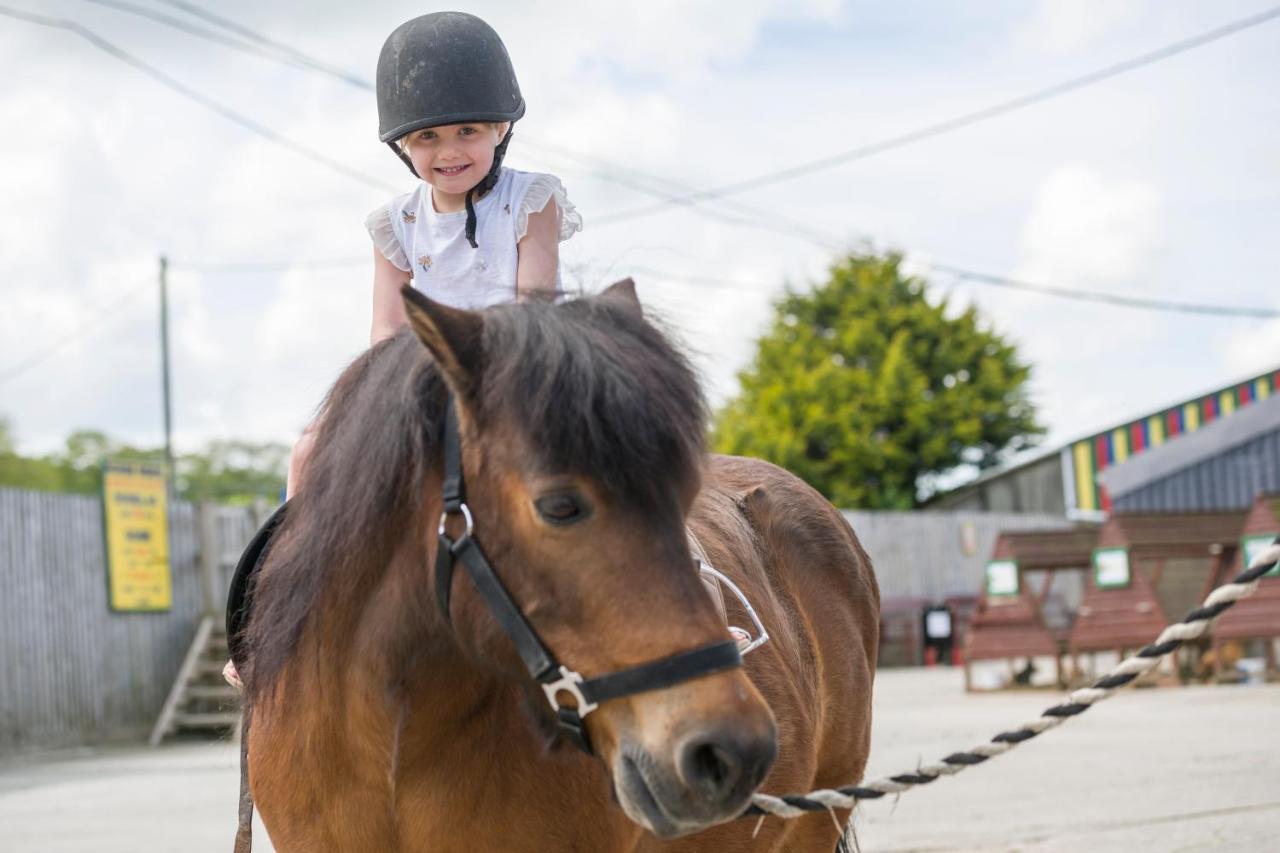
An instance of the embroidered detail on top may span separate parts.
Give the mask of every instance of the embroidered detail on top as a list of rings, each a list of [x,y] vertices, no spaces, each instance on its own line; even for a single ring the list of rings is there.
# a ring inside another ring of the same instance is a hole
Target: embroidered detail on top
[[[433,262],[429,255],[423,254],[418,259],[418,263],[425,272],[430,268]]]
[[[416,222],[416,213],[408,210],[403,210],[402,215],[403,221],[407,223],[412,223]]]
[[[512,213],[511,212],[511,208],[509,203],[505,204],[504,205],[504,212],[508,214]]]

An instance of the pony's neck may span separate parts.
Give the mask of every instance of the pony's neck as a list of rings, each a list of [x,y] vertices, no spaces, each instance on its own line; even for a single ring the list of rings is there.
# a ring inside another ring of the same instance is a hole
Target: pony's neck
[[[313,637],[330,645],[321,651],[322,669],[343,686],[342,694],[350,701],[367,702],[372,708],[385,709],[408,702],[416,725],[430,718],[432,726],[444,732],[468,716],[491,711],[483,700],[512,690],[509,684],[465,658],[450,634],[444,619],[438,614],[430,566],[435,556],[425,544],[429,537],[424,524],[423,535],[410,534],[380,573],[367,572],[352,597],[332,596],[310,628]],[[433,517],[429,507],[426,517]]]
[[[385,733],[367,743],[392,766],[395,776],[421,785],[433,777],[430,787],[462,789],[457,777],[483,754],[515,775],[541,773],[549,756],[549,734],[534,726],[523,686],[467,657],[449,635],[443,619],[437,613],[426,548],[417,553],[399,553],[364,601],[353,608],[359,615],[345,652],[333,661],[333,672],[343,689],[335,692],[348,707],[349,719],[360,718]],[[574,750],[558,749],[555,764],[581,765],[586,759]],[[478,788],[474,793],[477,808],[492,808],[491,794]],[[359,752],[364,746],[353,741],[348,747]]]

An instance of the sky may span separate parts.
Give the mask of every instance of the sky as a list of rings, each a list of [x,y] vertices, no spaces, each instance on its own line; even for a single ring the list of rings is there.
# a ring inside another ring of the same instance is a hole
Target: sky
[[[959,281],[934,267],[946,264],[1048,285],[1162,299],[1280,309],[1280,97],[1280,19],[1141,69],[957,131],[734,196],[733,205],[676,206],[616,223],[607,218],[654,202],[630,182],[677,194],[787,169],[1026,94],[1270,8],[1265,1],[1052,0],[963,4],[779,0],[603,2],[597,1],[455,3],[491,23],[508,45],[528,107],[507,153],[509,166],[559,175],[586,226],[561,248],[565,284],[589,292],[631,274],[647,309],[673,329],[694,356],[714,405],[729,398],[780,293],[819,282],[837,253],[853,249],[896,250],[957,310],[971,304],[1033,364],[1032,396],[1053,445],[1280,365],[1280,321],[1147,312],[1052,299]],[[376,103],[363,87],[211,42],[130,12],[123,0],[0,0],[0,8],[74,22],[200,95],[359,174],[341,174],[195,103],[70,31],[0,16],[0,414],[10,419],[20,452],[52,452],[74,428],[96,428],[135,445],[162,443],[157,259],[168,256],[174,449],[191,452],[213,438],[293,442],[342,368],[368,344],[372,265],[364,215],[415,181],[377,138]],[[397,24],[435,8],[419,4],[227,0],[204,7],[364,80],[372,79],[380,45]],[[210,27],[163,0],[131,0],[133,6]],[[217,264],[277,263],[251,273],[218,271]]]

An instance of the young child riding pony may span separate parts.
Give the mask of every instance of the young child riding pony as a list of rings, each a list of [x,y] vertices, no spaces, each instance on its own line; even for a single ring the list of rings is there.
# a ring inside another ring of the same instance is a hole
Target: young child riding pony
[[[371,344],[391,336],[407,322],[399,290],[406,281],[441,303],[470,310],[538,294],[553,295],[559,292],[558,244],[581,229],[581,220],[557,177],[501,167],[515,122],[524,115],[525,106],[508,53],[496,32],[479,18],[460,12],[439,12],[412,19],[396,29],[383,45],[377,69],[379,136],[421,181],[411,192],[396,197],[372,212],[365,221],[375,247]],[[292,450],[287,492],[291,494],[299,487],[314,435],[313,423]]]
[[[420,181],[414,189],[375,209],[364,221],[374,244],[374,268],[371,345],[391,336],[407,322],[399,287],[408,282],[435,300],[454,307],[472,309],[535,296],[555,297],[560,291],[558,244],[582,228],[580,218],[557,177],[502,167],[514,123],[524,115],[525,105],[507,50],[496,32],[480,18],[460,12],[438,12],[417,17],[399,26],[386,40],[379,58],[376,84],[380,137]],[[287,495],[301,489],[317,426],[313,421],[294,446],[290,460]],[[232,684],[241,686],[234,664],[229,661],[223,673]]]

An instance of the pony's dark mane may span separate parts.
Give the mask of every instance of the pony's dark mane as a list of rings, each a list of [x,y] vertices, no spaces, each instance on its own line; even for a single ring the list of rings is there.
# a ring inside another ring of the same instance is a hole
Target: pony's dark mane
[[[641,317],[637,307],[616,296],[598,296],[553,305],[534,302],[490,308],[484,312],[484,359],[476,404],[479,429],[493,419],[527,426],[542,469],[590,476],[617,498],[636,506],[655,506],[670,496],[672,485],[696,476],[704,451],[706,408],[694,371],[665,335]],[[278,534],[268,570],[255,586],[253,611],[247,631],[250,664],[245,674],[252,693],[269,687],[294,651],[307,619],[328,595],[350,594],[377,580],[406,535],[426,542],[423,518],[423,483],[436,467],[446,389],[438,367],[419,340],[407,329],[363,353],[345,370],[326,397],[304,481]]]
[[[541,303],[501,306],[485,314],[484,350],[489,361],[479,388],[483,416],[512,417],[516,423],[529,425],[544,471],[578,473],[598,481],[613,495],[633,505],[653,507],[669,496],[672,484],[696,469],[705,449],[706,408],[699,385],[687,362],[662,332],[641,317],[638,306],[626,304],[621,297],[593,297],[552,305]]]

